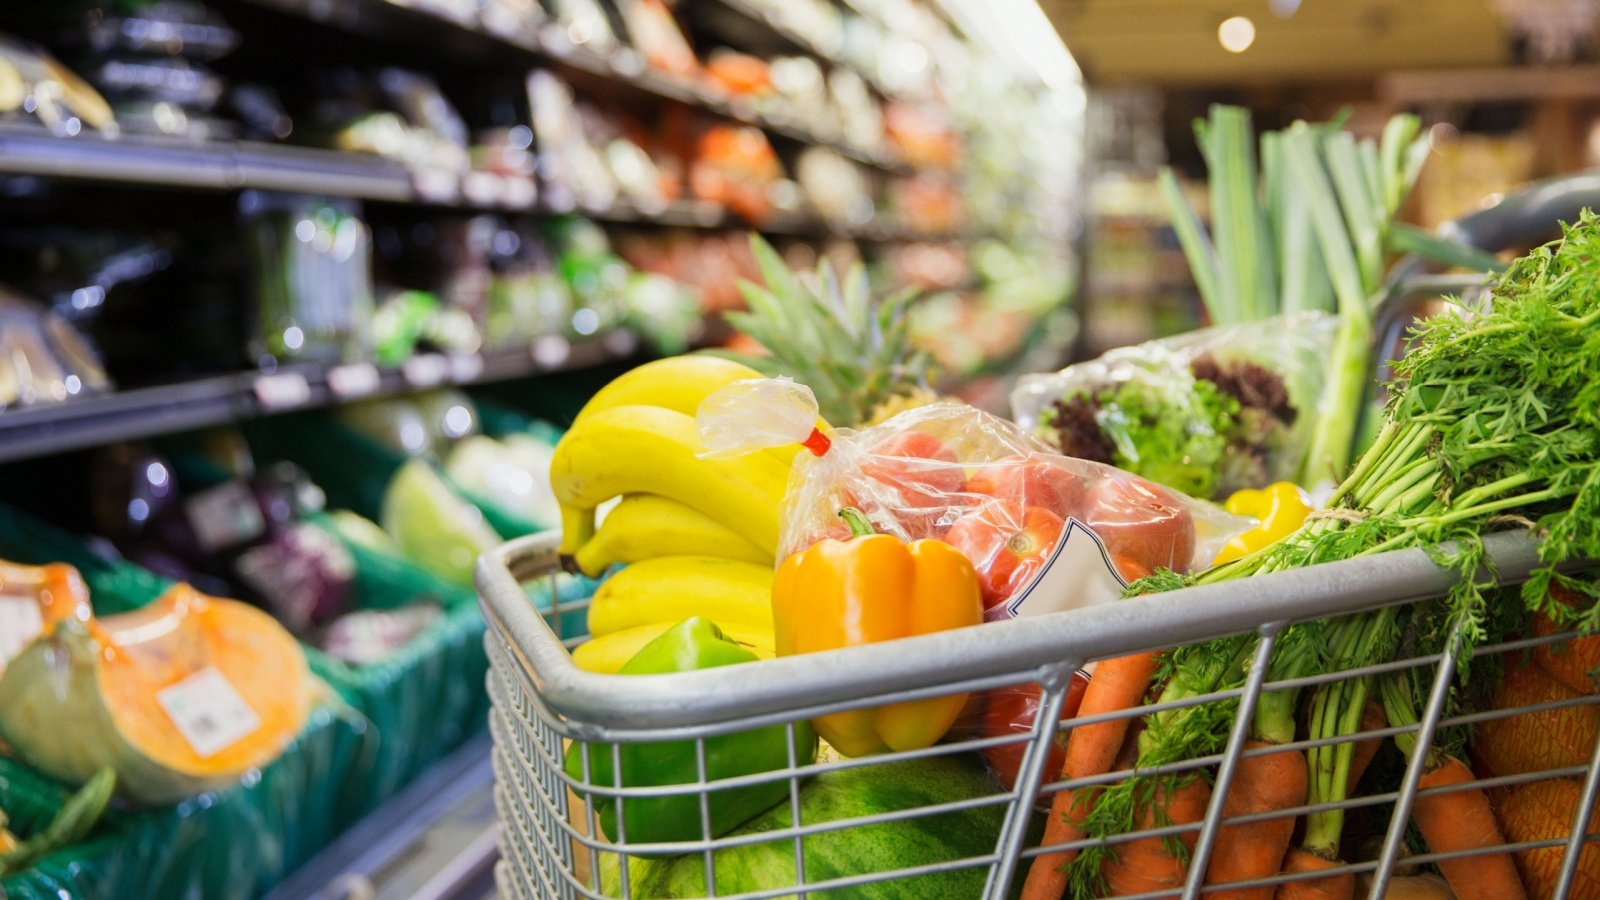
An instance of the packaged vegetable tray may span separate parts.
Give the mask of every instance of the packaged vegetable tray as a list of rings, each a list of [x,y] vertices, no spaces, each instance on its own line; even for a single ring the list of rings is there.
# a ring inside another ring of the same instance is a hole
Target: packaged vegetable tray
[[[425,458],[412,457],[324,415],[283,416],[268,422],[247,423],[244,430],[257,460],[287,459],[304,468],[327,494],[329,508],[345,508],[384,524],[390,533],[415,523],[429,532],[409,542],[417,552],[443,546],[446,531],[449,543],[475,549],[446,559],[415,559],[422,566],[445,580],[470,590],[472,568],[476,555],[501,541],[543,530],[554,525],[527,518],[488,499],[466,491]],[[560,580],[562,597],[575,600],[592,595],[596,581],[567,575]],[[582,615],[562,617],[567,638],[584,634]],[[396,508],[401,503],[431,508],[431,514],[401,515]],[[534,595],[529,598],[547,612],[548,597]],[[396,480],[403,481],[404,493],[397,490]],[[497,423],[508,421],[502,415],[490,420]],[[541,432],[529,431],[537,439]]]
[[[1212,499],[1279,481],[1297,480],[1319,410],[1327,355],[1334,342],[1335,317],[1311,311],[1241,325],[1214,327],[1113,351],[1054,373],[1023,376],[1011,394],[1012,412],[1018,425],[1065,455],[1113,465],[1193,496]]]
[[[272,762],[229,788],[204,793],[172,805],[136,807],[125,813],[109,812],[105,852],[96,851],[93,865],[104,867],[103,875],[86,861],[81,868],[68,863],[68,874],[77,881],[67,896],[124,898],[130,885],[138,885],[144,897],[250,898],[264,892],[326,847],[360,813],[365,790],[356,776],[377,751],[378,735],[361,714],[324,686],[303,728]],[[163,579],[130,564],[100,556],[73,537],[17,511],[0,506],[0,557],[26,563],[66,562],[80,569],[98,615],[112,615],[142,608],[170,587]],[[40,874],[15,876],[29,890],[49,887],[51,879],[67,877],[48,859]]]

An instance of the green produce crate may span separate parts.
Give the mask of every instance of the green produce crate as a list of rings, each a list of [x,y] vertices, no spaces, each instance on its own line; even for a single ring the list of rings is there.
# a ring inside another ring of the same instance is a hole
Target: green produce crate
[[[323,413],[308,413],[246,424],[245,432],[258,461],[289,460],[304,468],[328,496],[330,508],[347,508],[375,521],[379,519],[384,493],[395,472],[410,458],[354,430]],[[458,485],[440,470],[440,477],[461,497],[479,509],[492,529],[505,540],[552,528],[558,524],[536,522]]]
[[[229,898],[260,894],[314,856],[379,799],[371,785],[382,758],[382,739],[365,714],[329,689],[299,737],[272,763],[228,790],[200,795],[168,808],[152,808],[114,818],[120,825],[105,839],[118,845],[110,863],[117,877],[100,878],[87,863],[69,865],[65,875],[47,867],[39,878],[82,877],[85,886],[67,896],[126,898],[130,885],[139,885],[139,896]],[[77,566],[87,582],[97,613],[110,614],[136,609],[157,597],[171,583],[128,562],[107,560],[75,538],[14,509],[0,506],[0,557],[32,565],[60,561]],[[312,671],[326,681],[333,662],[314,648],[304,648]],[[5,896],[28,896],[18,890]]]
[[[443,607],[443,617],[389,658],[373,665],[353,665],[314,650],[317,672],[370,720],[378,734],[379,748],[364,779],[368,793],[361,805],[368,809],[390,796],[486,726],[487,698],[484,686],[488,666],[482,643],[485,626],[473,591],[446,583],[402,559],[346,542],[356,560],[355,607],[370,610],[392,609],[427,598]]]
[[[302,645],[310,667],[366,720],[361,724],[372,731],[371,743],[348,776],[339,807],[340,827],[350,824],[486,726],[487,699],[484,687],[487,664],[482,644],[484,625],[473,591],[446,583],[403,560],[346,542],[355,558],[354,609],[391,609],[429,598],[444,609],[444,617],[385,662],[361,667],[333,658],[314,646]],[[128,562],[110,562],[98,556],[73,537],[18,512],[0,506],[0,556],[30,563],[62,561],[76,565],[84,575],[99,612],[115,614],[151,601],[169,586],[169,581]]]
[[[321,414],[309,413],[244,424],[245,433],[259,464],[283,459],[301,466],[326,493],[330,509],[348,509],[375,521],[379,519],[384,492],[396,472],[409,458]],[[487,523],[501,537],[508,540],[554,527],[534,522],[461,488],[441,473],[441,477],[464,499],[482,512]],[[559,431],[550,426],[519,418],[505,410],[496,410],[489,421],[502,433],[518,424],[537,437],[559,436]],[[599,582],[579,576],[561,578],[562,599],[573,602],[590,596]],[[563,616],[563,636],[574,637],[587,633],[582,614],[570,614]],[[543,612],[550,609],[548,598],[530,590],[531,599]]]
[[[338,700],[318,705],[300,736],[274,762],[226,790],[201,795],[171,807],[110,811],[89,840],[49,855],[31,867],[0,879],[0,896],[10,900],[125,900],[130,897],[196,897],[245,900],[265,892],[328,845],[346,825],[338,811],[352,802],[346,776],[375,746],[372,732],[359,716]],[[71,791],[38,775],[14,760],[0,758],[0,800],[21,837],[44,825]]]
[[[110,885],[139,883],[120,879],[140,876],[140,859],[129,851],[138,843],[123,839],[125,828],[112,833],[115,814],[109,811],[91,836],[81,843],[61,849],[41,859],[32,867],[0,877],[0,896],[14,900],[43,900],[47,898],[105,896]],[[16,761],[0,756],[0,806],[10,818],[9,829],[20,838],[26,839],[46,827],[70,794],[65,788],[40,776]]]

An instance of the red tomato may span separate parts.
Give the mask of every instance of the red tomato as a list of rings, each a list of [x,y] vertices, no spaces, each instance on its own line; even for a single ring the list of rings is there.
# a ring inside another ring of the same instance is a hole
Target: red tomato
[[[1129,584],[1152,574],[1152,570],[1137,561],[1120,556],[1113,556],[1113,564],[1123,581]]]
[[[960,492],[964,484],[964,471],[955,454],[938,439],[926,433],[912,430],[898,433],[871,445],[861,467],[860,478],[873,482],[871,489],[860,493],[876,497],[895,514],[912,538],[933,537],[938,530],[939,520],[949,507],[963,504]],[[846,499],[854,505],[867,499],[847,490]]]
[[[942,539],[963,552],[978,570],[986,610],[1006,602],[1041,570],[1064,530],[1065,522],[1049,510],[1039,507],[1026,507],[1013,501],[995,499],[989,501],[956,521]]]
[[[985,697],[982,737],[989,738],[1031,732],[1039,709],[1040,689],[1036,682],[991,690]],[[988,763],[1008,791],[1015,785],[1023,755],[1028,745],[1027,740],[1014,743],[989,747],[982,751]],[[1059,718],[1064,722],[1077,714],[1089,678],[1080,672],[1073,675]],[[1044,778],[1045,784],[1058,779],[1065,761],[1066,734],[1058,730],[1046,763]]]
[[[1149,571],[1164,567],[1180,572],[1187,570],[1195,549],[1195,528],[1191,517],[1175,494],[1147,480],[1125,473],[1120,473],[1104,479],[1090,489],[1085,502],[1084,522],[1097,534],[1113,556],[1123,557]]]
[[[981,467],[967,480],[966,491],[1044,508],[1064,519],[1079,514],[1086,491],[1085,481],[1062,463],[1053,460],[1013,456]]]

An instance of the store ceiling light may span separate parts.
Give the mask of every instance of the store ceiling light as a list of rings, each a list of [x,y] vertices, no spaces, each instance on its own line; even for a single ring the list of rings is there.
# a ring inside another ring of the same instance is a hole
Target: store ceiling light
[[[1301,0],[1269,0],[1269,7],[1276,16],[1287,19],[1294,15],[1298,10],[1301,4]]]
[[[1037,0],[937,0],[965,32],[979,38],[998,54],[998,58],[1014,61],[1033,73],[1048,87],[1067,93],[1081,92],[1081,72],[1064,43]]]
[[[1233,53],[1241,53],[1250,47],[1255,38],[1256,30],[1252,20],[1242,16],[1234,16],[1223,21],[1218,28],[1218,41],[1224,49]]]

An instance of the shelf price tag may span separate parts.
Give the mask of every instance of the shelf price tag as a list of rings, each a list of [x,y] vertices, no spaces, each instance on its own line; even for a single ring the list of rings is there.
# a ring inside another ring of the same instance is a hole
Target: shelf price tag
[[[369,395],[377,391],[380,385],[380,376],[376,366],[370,363],[351,363],[337,366],[328,370],[327,377],[330,389],[338,399],[353,399]]]
[[[473,381],[481,375],[484,369],[484,361],[482,357],[474,354],[453,354],[448,357],[448,364],[451,382],[464,383]]]
[[[422,354],[409,359],[402,365],[402,376],[407,384],[415,388],[429,388],[438,386],[446,380],[450,372],[448,360],[441,354]]]
[[[209,758],[256,731],[261,725],[259,717],[222,673],[214,667],[208,666],[156,694],[157,699],[184,738],[201,758]]]
[[[531,349],[531,355],[534,362],[541,367],[550,368],[555,368],[561,365],[569,358],[571,350],[570,344],[564,337],[557,335],[547,335],[537,338],[533,343]]]
[[[530,177],[514,176],[502,176],[502,192],[500,196],[501,203],[504,207],[512,209],[526,209],[534,207],[537,198],[537,188],[534,180]]]
[[[413,171],[413,183],[418,196],[425,200],[440,202],[453,202],[461,196],[461,181],[456,171],[446,169],[430,168]]]
[[[461,193],[469,203],[476,206],[485,207],[493,205],[504,192],[502,177],[496,173],[480,170],[472,170],[462,176],[460,183]]]
[[[606,334],[603,339],[604,346],[612,353],[619,356],[629,356],[637,349],[638,343],[637,337],[630,331],[626,329],[616,329]]]
[[[14,658],[43,631],[42,617],[35,599],[31,597],[0,595],[0,666]]]
[[[272,374],[257,376],[252,387],[257,400],[263,408],[272,411],[290,409],[303,406],[310,401],[311,391],[309,383],[304,375],[298,372],[281,372]]]
[[[265,533],[266,525],[261,509],[254,495],[245,484],[237,480],[230,480],[191,496],[185,501],[183,508],[200,549],[207,554],[215,553],[253,541]]]

